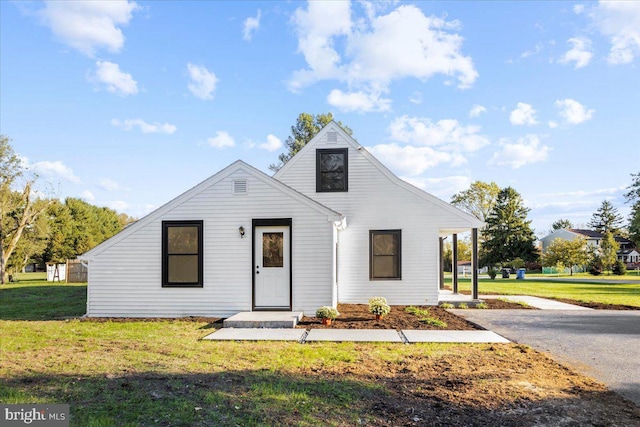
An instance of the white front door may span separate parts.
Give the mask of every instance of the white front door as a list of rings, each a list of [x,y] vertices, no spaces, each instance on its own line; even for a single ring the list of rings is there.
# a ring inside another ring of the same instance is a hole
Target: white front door
[[[290,228],[286,226],[256,226],[254,236],[255,241],[254,290],[255,299],[254,304],[256,309],[290,309],[291,304],[290,267]]]

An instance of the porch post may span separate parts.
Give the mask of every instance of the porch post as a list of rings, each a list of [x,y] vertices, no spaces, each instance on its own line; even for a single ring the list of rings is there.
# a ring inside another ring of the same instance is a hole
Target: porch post
[[[478,274],[479,270],[478,255],[478,229],[473,227],[472,232],[472,296],[473,300],[478,299]]]
[[[439,237],[439,281],[440,281],[439,285],[439,289],[444,289],[444,262],[443,255],[444,249],[443,251],[444,246],[443,241],[445,240],[441,237]]]
[[[457,238],[457,234],[453,234],[452,237],[452,285],[453,293],[456,294],[458,293],[458,282],[457,265],[458,261],[457,250],[458,243]]]

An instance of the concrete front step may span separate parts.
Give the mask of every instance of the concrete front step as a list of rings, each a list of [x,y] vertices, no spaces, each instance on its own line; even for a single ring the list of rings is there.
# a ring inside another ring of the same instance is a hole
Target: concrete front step
[[[303,312],[275,311],[256,311],[252,312],[241,312],[228,318],[223,321],[223,328],[295,328],[297,324],[303,317]]]

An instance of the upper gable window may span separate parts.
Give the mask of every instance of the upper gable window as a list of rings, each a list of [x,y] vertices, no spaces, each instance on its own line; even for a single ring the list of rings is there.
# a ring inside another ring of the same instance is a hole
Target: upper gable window
[[[340,149],[320,149],[316,150],[316,192],[344,192],[348,191],[348,148]]]

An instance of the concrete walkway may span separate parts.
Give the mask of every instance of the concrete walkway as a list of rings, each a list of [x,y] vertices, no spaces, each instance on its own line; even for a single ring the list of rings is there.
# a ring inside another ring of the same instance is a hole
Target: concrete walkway
[[[526,304],[532,307],[544,310],[594,310],[590,308],[543,298],[533,296],[515,295],[482,295],[481,299],[501,299],[513,302]]]
[[[440,331],[428,330],[406,330],[398,331],[390,329],[312,329],[254,328],[223,328],[206,336],[203,340],[222,341],[296,341],[300,343],[315,342],[384,342],[407,343],[424,343],[428,342],[447,343],[509,343],[510,341],[493,332],[484,330],[470,331],[458,331],[444,330]]]

